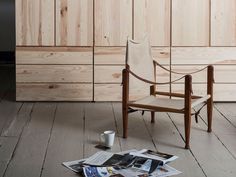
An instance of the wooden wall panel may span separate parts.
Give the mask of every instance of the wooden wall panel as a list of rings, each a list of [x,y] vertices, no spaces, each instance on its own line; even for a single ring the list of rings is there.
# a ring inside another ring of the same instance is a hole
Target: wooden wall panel
[[[116,64],[121,65],[125,64],[125,60],[126,48],[124,47],[95,47],[94,56],[94,61],[95,65],[99,65]],[[168,47],[152,47],[152,51],[153,59],[160,63],[165,65],[169,65],[170,63],[170,48]]]
[[[138,40],[142,38],[144,34],[148,34],[150,39],[150,42],[152,46],[170,46],[170,6],[171,8],[170,0],[135,0],[134,3],[134,40]]]
[[[93,89],[93,88],[92,84],[63,84],[47,83],[35,84],[31,83],[27,84],[21,83],[17,83],[16,86],[16,100],[19,101],[92,101]]]
[[[132,37],[132,0],[95,0],[95,45],[98,46],[126,46],[127,36]]]
[[[56,3],[56,45],[59,46],[92,46],[93,44],[93,0],[57,0]]]
[[[209,10],[209,4],[210,4],[209,0],[173,0],[172,3],[172,46],[208,46],[209,44]]]
[[[83,82],[92,83],[93,79],[93,73],[92,69],[93,69],[92,65],[16,65],[16,82],[71,82],[69,83],[78,82]]]
[[[236,46],[236,1],[234,0],[212,0],[211,2],[212,6],[211,11],[211,45],[214,46]]]
[[[215,83],[236,83],[236,77],[235,79],[236,73],[236,65],[215,65],[214,68],[214,73]],[[183,72],[188,73],[186,72],[191,72],[196,71],[205,67],[207,65],[172,65],[172,71]],[[205,69],[205,70],[198,73],[192,75],[193,83],[206,83],[207,81],[207,69]],[[178,78],[182,75],[172,74],[171,78],[172,80],[176,80]],[[180,81],[177,81],[183,83],[184,83],[184,79]]]
[[[235,101],[236,99],[236,91],[235,93],[236,84],[214,84],[214,92],[213,97],[214,95],[214,101]],[[196,95],[206,95],[206,88],[207,88],[206,84],[193,84],[193,93]],[[184,93],[184,85],[182,84],[172,84],[172,92],[183,93]]]
[[[171,56],[172,56],[171,60],[172,64],[221,64],[236,64],[236,47],[174,47],[172,48],[171,49]]]
[[[124,65],[122,66],[113,65],[107,66],[98,65],[94,67],[95,77],[95,83],[122,83],[122,71],[125,67]],[[166,71],[160,68],[157,68],[156,76],[157,78],[157,82],[169,82],[169,78],[170,76],[169,72]]]
[[[122,79],[122,71],[125,67],[124,65],[122,66],[95,66],[94,69],[95,74],[94,78],[94,82],[97,83],[120,83],[121,85]]]
[[[52,0],[15,0],[16,6],[16,45],[21,46],[53,46],[54,44],[54,1]]]
[[[93,60],[93,49],[88,47],[75,47],[71,48],[63,47],[36,47],[38,48],[32,47],[17,47],[16,52],[16,64],[41,64],[39,65],[46,64],[91,64],[92,66]]]
[[[119,84],[95,84],[94,86],[95,94],[94,92],[94,97],[95,101],[121,101],[122,99],[122,86]],[[166,86],[162,86],[158,87],[158,90],[161,91],[169,91],[169,85],[164,85]],[[136,100],[140,95],[138,94],[136,95],[132,95],[131,99]]]

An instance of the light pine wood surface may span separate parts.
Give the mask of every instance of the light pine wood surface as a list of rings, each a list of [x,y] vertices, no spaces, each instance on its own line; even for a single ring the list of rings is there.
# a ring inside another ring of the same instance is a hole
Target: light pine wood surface
[[[203,64],[207,65],[208,64],[222,64],[227,65],[236,64],[236,47],[172,47],[171,50],[171,63],[174,64],[180,64],[182,65],[187,64],[192,65]]]
[[[209,12],[209,0],[173,0],[172,3],[172,46],[209,46]]]
[[[17,65],[16,68],[16,73],[17,77],[16,78],[16,82],[21,82],[25,83],[32,82],[66,82],[75,83],[77,82],[92,83],[93,78],[92,73],[93,73],[91,65]]]
[[[134,20],[133,18],[134,24],[134,39],[137,40],[143,39],[142,38],[144,34],[148,34],[150,39],[150,44],[153,46],[170,46],[170,11],[171,9],[170,0],[135,0],[134,3]]]
[[[211,9],[211,45],[214,46],[235,46],[236,44],[236,32],[235,34],[236,28],[236,1],[234,0],[223,0],[225,1],[219,0],[212,0],[211,3],[212,4]]]
[[[68,0],[57,0],[56,3],[56,45],[59,46],[92,46],[93,44],[93,0],[78,0],[74,1]]]
[[[16,50],[16,64],[36,64],[40,65],[61,64],[67,65],[65,64],[91,64],[93,63],[92,58],[93,60],[93,49],[89,47],[72,47],[74,48],[66,47],[36,47],[38,48],[32,47],[17,47]]]
[[[128,36],[132,38],[132,0],[96,0],[95,3],[95,46],[125,46],[126,44],[127,38]]]
[[[93,85],[91,84],[75,83],[76,84],[68,83],[18,83],[16,85],[16,100],[18,101],[22,100],[29,101],[92,101],[93,97]]]
[[[54,22],[55,18],[54,13],[54,1],[52,0],[47,1],[43,0],[16,0],[15,3],[16,3],[15,8],[16,6],[16,45],[19,46],[53,46],[54,44]]]

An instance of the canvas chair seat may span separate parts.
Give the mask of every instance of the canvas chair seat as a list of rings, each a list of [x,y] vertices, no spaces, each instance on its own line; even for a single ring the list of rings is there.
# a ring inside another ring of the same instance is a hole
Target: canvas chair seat
[[[133,109],[140,110],[145,110],[143,109],[143,105],[144,105],[151,108],[151,107],[155,108],[155,110],[161,111],[165,108],[172,110],[178,110],[183,111],[184,109],[184,99],[177,99],[159,98],[155,96],[151,95],[150,95],[136,101],[132,102],[132,104],[131,108]],[[210,98],[210,95],[207,95],[201,98],[191,100],[192,104],[191,103],[192,113],[193,114],[196,112],[192,109],[198,107],[199,107],[204,104],[207,99]],[[153,109],[144,109],[147,111],[153,111]],[[133,106],[134,105],[136,106]]]

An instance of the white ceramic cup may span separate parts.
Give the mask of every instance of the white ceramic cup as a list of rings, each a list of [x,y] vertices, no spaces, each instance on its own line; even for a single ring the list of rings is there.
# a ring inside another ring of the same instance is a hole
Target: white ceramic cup
[[[100,140],[103,145],[110,148],[113,146],[115,137],[115,132],[111,130],[107,130],[109,131],[104,131],[100,136]]]

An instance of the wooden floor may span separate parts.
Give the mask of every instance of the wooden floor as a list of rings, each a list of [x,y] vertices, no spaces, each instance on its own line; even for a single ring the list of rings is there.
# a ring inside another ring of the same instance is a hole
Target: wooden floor
[[[14,102],[14,70],[9,67],[2,67],[0,71],[0,137],[0,177],[69,177],[77,175],[63,167],[61,162],[79,159],[87,157],[99,150],[94,147],[98,141],[100,133],[105,130],[111,129],[115,130],[117,134],[115,144],[111,151],[116,152],[136,148],[138,149],[145,148],[176,154],[180,158],[170,165],[183,172],[180,176],[187,177],[227,177],[236,177],[236,104],[232,103],[218,103],[214,105],[213,129],[213,133],[206,133],[206,111],[203,109],[198,125],[193,118],[191,133],[191,149],[187,150],[183,149],[184,145],[183,116],[178,114],[156,113],[156,124],[150,124],[150,117],[149,113],[145,113],[143,117],[139,112],[130,114],[129,123],[129,136],[126,140],[121,138],[122,130],[121,103],[71,103],[63,102],[59,103],[47,102]]]

